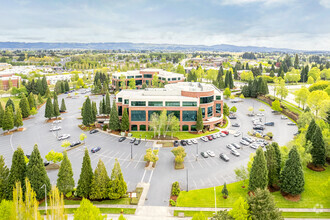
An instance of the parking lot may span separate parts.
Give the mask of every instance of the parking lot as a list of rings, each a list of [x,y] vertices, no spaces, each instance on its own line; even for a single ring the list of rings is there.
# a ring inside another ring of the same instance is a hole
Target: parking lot
[[[94,147],[101,147],[101,150],[95,153],[90,153],[93,169],[95,168],[99,159],[103,160],[110,176],[111,171],[116,158],[120,162],[123,174],[129,190],[135,189],[137,183],[142,182],[148,182],[151,184],[146,202],[147,205],[168,205],[171,184],[175,181],[179,181],[182,189],[187,189],[187,169],[188,171],[188,183],[189,190],[193,189],[209,187],[216,185],[221,185],[225,182],[230,183],[236,181],[234,171],[235,168],[247,164],[249,157],[255,150],[247,146],[237,150],[241,155],[235,158],[225,146],[231,143],[239,143],[242,136],[236,137],[232,134],[240,130],[244,136],[248,131],[252,131],[252,118],[247,116],[249,106],[254,106],[256,113],[261,106],[265,109],[265,115],[261,118],[267,122],[274,121],[276,126],[266,127],[265,133],[271,131],[274,135],[274,140],[281,145],[283,145],[293,138],[293,134],[297,132],[297,126],[287,126],[288,120],[282,120],[280,115],[272,115],[270,107],[251,99],[244,99],[244,101],[239,103],[227,103],[231,108],[234,104],[238,108],[237,119],[231,120],[232,123],[236,122],[240,124],[240,127],[227,127],[231,134],[208,142],[198,140],[198,144],[185,146],[187,154],[185,161],[185,170],[174,170],[174,155],[170,152],[173,148],[160,148],[159,155],[159,160],[154,170],[144,170],[145,164],[143,158],[146,149],[152,147],[153,143],[149,141],[143,141],[138,146],[129,144],[129,138],[120,143],[117,136],[114,136],[100,132],[93,134],[86,133],[86,146],[89,151]],[[44,112],[44,105],[33,118],[24,121],[25,132],[17,132],[12,135],[4,136],[0,136],[0,147],[1,153],[5,158],[7,166],[11,167],[11,160],[13,152],[18,146],[22,146],[25,154],[30,154],[36,142],[43,157],[51,150],[60,152],[64,150],[61,146],[61,142],[56,139],[57,132],[50,132],[51,123],[45,123]],[[63,128],[57,134],[69,134],[72,136],[68,140],[71,142],[79,140],[79,136],[82,132],[78,126],[82,121],[77,119],[80,115],[80,108],[85,99],[85,95],[80,94],[77,99],[67,98],[67,95],[59,95],[59,101],[65,97],[67,110],[67,113],[62,114],[63,120],[59,125]],[[72,165],[76,184],[78,181],[85,147],[81,146],[68,152]],[[216,157],[202,158],[200,152],[210,150],[215,151]],[[47,171],[51,181],[55,185],[57,177],[57,170]],[[226,162],[219,158],[219,153],[225,153],[229,157],[230,161]],[[98,103],[102,96],[91,96],[91,100]],[[131,161],[131,148],[133,158]]]

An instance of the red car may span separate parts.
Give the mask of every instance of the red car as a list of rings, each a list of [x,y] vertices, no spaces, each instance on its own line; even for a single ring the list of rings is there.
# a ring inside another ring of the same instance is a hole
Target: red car
[[[223,133],[227,135],[230,133],[227,131],[220,131]]]
[[[210,136],[207,136],[208,140],[211,141],[213,140],[212,136],[208,135]]]

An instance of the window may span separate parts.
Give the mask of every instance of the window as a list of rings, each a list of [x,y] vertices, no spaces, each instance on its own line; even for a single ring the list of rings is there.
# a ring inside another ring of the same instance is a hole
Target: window
[[[135,78],[142,78],[142,75],[136,75]]]
[[[197,111],[182,111],[182,121],[196,121],[197,117]]]
[[[202,110],[202,115],[204,119],[205,117],[205,108],[201,108]]]
[[[178,79],[176,78],[172,78],[172,81],[176,81]]]
[[[121,103],[122,103],[122,98],[120,97],[118,97],[118,102]]]
[[[136,80],[136,85],[142,85],[142,80]]]
[[[161,111],[157,110],[159,111],[154,111],[150,110],[152,111],[148,111],[148,119],[150,122],[152,114],[155,113],[159,115],[160,115]]]
[[[171,78],[168,78],[167,81],[171,81]]]
[[[213,107],[211,106],[209,107],[208,108],[208,117],[212,117],[213,115]]]
[[[131,125],[131,131],[137,131],[137,125]]]
[[[167,106],[180,106],[180,102],[178,101],[166,101],[165,104]]]
[[[129,104],[129,99],[124,99],[124,104]]]
[[[144,101],[131,101],[131,106],[146,106],[146,102]]]
[[[146,119],[146,113],[147,112],[138,110],[135,110],[131,111],[131,121],[145,121]]]
[[[221,115],[221,104],[216,104],[216,113],[220,113]]]
[[[181,80],[180,76],[178,79],[179,80]]]
[[[173,113],[174,116],[180,120],[180,111],[167,111],[167,116]]]
[[[148,106],[163,106],[163,102],[161,101],[149,101],[148,104]]]
[[[214,98],[214,96],[209,96],[207,97],[200,97],[200,104],[203,104],[213,102]]]
[[[182,125],[182,131],[188,131],[189,129],[189,125]]]
[[[134,78],[134,76],[127,76],[127,80],[128,79]]]
[[[118,116],[122,116],[122,106],[118,106]]]
[[[190,106],[197,106],[197,102],[191,102],[183,101],[182,104],[182,106],[187,106],[185,107]]]
[[[146,131],[146,125],[140,125],[140,131]]]
[[[152,74],[144,74],[144,78],[152,78]]]
[[[216,96],[216,100],[221,100],[221,96]]]
[[[196,125],[191,125],[191,131],[197,131]]]

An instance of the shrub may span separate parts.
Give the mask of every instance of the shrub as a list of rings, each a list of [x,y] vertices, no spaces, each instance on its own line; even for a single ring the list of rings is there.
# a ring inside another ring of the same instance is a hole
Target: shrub
[[[319,81],[313,84],[308,88],[310,92],[317,90],[323,90],[327,88],[330,84],[330,82],[328,81]]]
[[[253,136],[253,134],[249,131],[248,130],[248,135]]]
[[[72,192],[69,192],[65,194],[65,197],[69,198],[73,196]]]
[[[269,136],[265,136],[266,141],[267,140],[270,140],[270,137]]]
[[[170,199],[170,205],[172,206],[176,206],[176,202],[174,200]]]
[[[270,138],[273,138],[273,133],[272,132],[268,132],[266,135]]]
[[[104,125],[103,126],[103,131],[106,131],[108,129],[108,125],[106,124]]]
[[[178,196],[179,195],[181,190],[180,191],[179,183],[178,182],[174,182],[172,185],[172,195],[174,196]]]
[[[255,136],[259,138],[263,137],[262,136],[260,133],[256,133],[256,135]]]

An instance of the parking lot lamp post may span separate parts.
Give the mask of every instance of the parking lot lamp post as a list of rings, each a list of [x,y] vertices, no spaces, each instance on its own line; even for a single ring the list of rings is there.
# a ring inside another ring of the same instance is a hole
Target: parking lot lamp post
[[[188,179],[188,168],[186,171],[187,185],[187,193],[189,188]]]
[[[197,142],[196,149],[196,162],[198,159],[198,151],[199,151],[198,147],[198,143]]]
[[[132,143],[131,146],[131,161],[133,159],[132,150]]]
[[[216,189],[214,185],[214,191],[215,205],[215,213],[213,214],[216,214]]]
[[[45,204],[46,216],[47,214],[47,188],[45,184],[40,188],[45,188]]]

